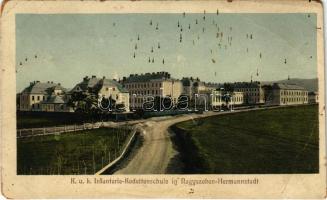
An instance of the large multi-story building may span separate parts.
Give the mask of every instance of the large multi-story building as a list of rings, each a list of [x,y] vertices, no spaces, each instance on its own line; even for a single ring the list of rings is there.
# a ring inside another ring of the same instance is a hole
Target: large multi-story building
[[[34,81],[20,93],[19,104],[19,111],[48,111],[65,112],[70,111],[66,104],[66,100],[64,95],[66,90],[60,84],[54,83],[49,81],[45,83],[38,81]]]
[[[244,93],[242,92],[237,92],[235,91],[231,93],[231,99],[230,104],[234,105],[238,105],[236,106],[244,104]]]
[[[110,98],[115,101],[116,106],[117,105],[119,104],[123,106],[125,111],[128,112],[130,107],[129,102],[129,94],[127,90],[118,82],[116,80],[106,79],[105,77],[101,78],[97,78],[96,76],[89,77],[88,76],[84,77],[82,82],[78,83],[70,92],[70,95],[74,93],[88,93],[96,95],[99,98],[104,97],[108,99]]]
[[[243,94],[243,100],[244,104],[261,104],[265,103],[265,91],[263,85],[259,82],[236,82],[238,83],[234,83],[233,86],[235,92],[242,92]]]
[[[214,90],[212,91],[211,100],[211,105],[213,109],[217,109],[218,107],[225,106],[232,107],[242,105],[244,104],[244,96],[243,92],[232,92],[220,90]]]
[[[155,73],[148,73],[137,75],[139,74],[132,74],[128,77],[123,77],[121,82],[125,88],[129,91],[130,99],[130,104],[131,108],[135,109],[139,109],[143,108],[143,105],[147,98],[151,97],[155,98],[156,97],[170,97],[174,104],[178,103],[178,99],[182,93],[182,82],[177,79],[171,78],[171,75],[167,72],[157,72]]]
[[[195,94],[205,93],[209,93],[219,87],[219,85],[214,83],[207,83],[202,81],[201,82],[199,78],[187,77],[183,77],[181,80],[183,87],[182,94],[188,96],[190,100],[195,98]]]
[[[266,104],[269,105],[288,105],[307,104],[308,102],[308,91],[304,88],[300,86],[292,84],[278,83],[274,83],[273,85],[267,86],[266,87]]]
[[[188,77],[190,78],[185,77],[184,76],[181,80],[183,88],[182,90],[182,94],[187,96],[189,99],[194,98],[195,85],[200,81],[198,78]]]

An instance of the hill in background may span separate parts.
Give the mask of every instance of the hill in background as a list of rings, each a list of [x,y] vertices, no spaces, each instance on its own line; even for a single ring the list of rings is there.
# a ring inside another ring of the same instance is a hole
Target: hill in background
[[[309,91],[318,91],[318,80],[317,78],[309,79],[303,79],[295,78],[293,79],[287,80],[271,81],[263,81],[264,85],[265,84],[282,83],[293,84],[304,87],[305,88]]]

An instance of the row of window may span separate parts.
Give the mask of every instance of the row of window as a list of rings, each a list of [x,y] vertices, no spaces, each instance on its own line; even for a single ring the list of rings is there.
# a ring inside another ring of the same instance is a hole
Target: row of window
[[[306,97],[302,97],[300,98],[281,98],[281,100],[283,103],[290,102],[306,102],[307,100],[307,98]]]
[[[130,95],[136,94],[137,95],[158,95],[160,94],[160,90],[149,90],[139,91],[135,91],[131,90],[130,93]]]
[[[126,88],[129,89],[137,88],[156,87],[162,87],[162,83],[160,82],[161,83],[154,82],[156,83],[151,82],[153,83],[136,83],[126,84]]]
[[[114,86],[112,89],[111,87],[112,91],[113,91],[117,90],[116,89]],[[106,87],[106,91],[109,91],[110,88]]]
[[[140,103],[144,103],[146,101],[152,101],[149,99],[145,99],[147,98],[139,97],[141,98],[137,98],[129,99],[130,103],[137,103],[135,104]],[[177,102],[177,98],[174,98],[172,99],[175,104]]]
[[[40,104],[32,104],[31,107],[33,109],[40,109]],[[54,106],[50,104],[48,104],[46,105],[41,106],[44,108],[50,109],[50,108]],[[29,105],[22,104],[21,107],[21,109],[29,109]],[[60,107],[60,109],[64,109],[64,105],[60,105],[59,109]]]
[[[31,97],[33,102],[36,98],[39,102],[42,97],[42,100],[45,100],[45,96],[36,96],[32,95]],[[28,101],[29,99],[28,100],[29,96],[22,95],[21,98],[23,101]]]
[[[307,92],[305,91],[294,91],[282,90],[281,93],[281,95],[307,95]]]
[[[235,102],[243,102],[243,97],[232,97],[232,101]]]
[[[42,100],[45,100],[45,96],[37,96],[32,95],[31,98],[32,96],[32,101],[36,100],[35,99],[36,96],[37,102],[38,100],[39,102],[42,97]]]
[[[235,89],[235,91],[246,92],[259,92],[259,88],[239,88]]]
[[[259,93],[249,93],[246,95],[251,96],[259,96],[261,94]]]
[[[252,102],[259,102],[261,100],[258,98],[250,98],[249,100],[250,104]]]
[[[40,109],[40,104],[32,104],[32,109],[36,109],[34,108]]]

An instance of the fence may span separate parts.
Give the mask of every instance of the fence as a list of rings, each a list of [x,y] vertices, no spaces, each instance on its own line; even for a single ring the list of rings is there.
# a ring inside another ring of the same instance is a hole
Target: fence
[[[98,136],[90,138],[94,134],[90,132],[88,133],[79,135],[71,134],[68,140],[60,140],[60,142],[51,142],[44,145],[42,137],[37,137],[33,138],[32,142],[25,143],[24,140],[18,140],[17,161],[17,174],[24,175],[65,175],[94,174],[98,171],[106,167],[108,164],[113,162],[120,158],[122,154],[125,154],[126,150],[135,136],[135,129],[130,127],[122,126],[121,127],[100,131]],[[57,140],[52,137],[51,141]],[[89,126],[84,126],[87,128],[92,128]],[[38,153],[31,153],[32,151]],[[30,159],[25,159],[27,157]]]
[[[39,128],[19,129],[17,131],[17,138],[31,137],[35,136],[50,135],[57,134],[66,133],[84,130],[95,129],[99,128],[103,126],[103,124],[102,122],[98,122],[96,123],[85,123],[81,125],[69,125],[59,126],[49,127]]]

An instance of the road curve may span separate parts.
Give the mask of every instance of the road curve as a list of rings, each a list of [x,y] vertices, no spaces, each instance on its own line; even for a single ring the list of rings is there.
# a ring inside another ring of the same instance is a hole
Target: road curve
[[[190,114],[170,117],[166,117],[152,118],[146,121],[138,123],[137,126],[140,130],[144,138],[143,144],[133,157],[131,161],[123,168],[115,172],[115,174],[163,174],[165,173],[171,158],[172,158],[178,153],[173,149],[173,145],[168,132],[168,128],[172,125],[176,123],[192,119],[205,117],[220,114],[213,112],[207,112],[204,114]]]

